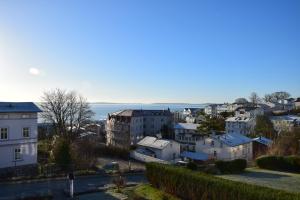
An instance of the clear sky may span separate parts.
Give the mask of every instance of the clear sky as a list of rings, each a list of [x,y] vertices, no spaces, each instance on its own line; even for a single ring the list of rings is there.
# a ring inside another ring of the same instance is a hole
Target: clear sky
[[[253,90],[260,95],[280,90],[288,91],[295,97],[300,95],[300,0],[218,0],[179,0],[106,0],[58,1],[0,0],[0,101],[39,101],[43,91],[55,88],[74,89],[92,101],[127,102],[185,102],[194,103],[217,102],[229,102],[238,97],[248,97]]]

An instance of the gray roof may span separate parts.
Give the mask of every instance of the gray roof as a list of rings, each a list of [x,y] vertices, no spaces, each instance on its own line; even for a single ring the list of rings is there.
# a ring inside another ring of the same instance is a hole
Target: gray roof
[[[33,113],[42,112],[42,110],[32,102],[0,102],[0,113]]]
[[[267,138],[260,136],[261,137],[253,138],[252,140],[267,146],[271,145],[273,142],[273,141]]]
[[[179,123],[175,125],[174,128],[175,129],[182,129],[193,130],[197,130],[197,129],[200,124],[188,123]]]
[[[215,139],[216,139],[225,144],[228,146],[233,147],[252,142],[252,139],[249,138],[240,134],[236,133],[226,133],[228,134],[218,135],[210,136]]]
[[[113,116],[119,116],[130,117],[147,116],[153,116],[157,115],[164,116],[170,116],[173,114],[169,111],[171,110],[141,110],[143,109],[137,110],[139,109],[135,110],[132,109],[128,110],[123,110],[116,112],[110,114]]]
[[[147,136],[141,140],[138,144],[140,146],[148,147],[156,149],[164,149],[167,145],[171,143],[171,141],[169,140],[158,139],[154,137]]]

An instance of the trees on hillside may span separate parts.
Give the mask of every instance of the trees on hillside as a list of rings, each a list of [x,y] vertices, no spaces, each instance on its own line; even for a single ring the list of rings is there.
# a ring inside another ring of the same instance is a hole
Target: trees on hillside
[[[215,117],[205,116],[205,120],[200,124],[198,128],[198,132],[204,134],[208,134],[212,132],[212,131],[216,131],[221,132],[225,131],[225,120],[222,118]]]
[[[274,139],[275,137],[275,131],[273,125],[273,124],[267,116],[261,115],[263,116],[257,116],[256,118],[256,122],[255,131],[256,135],[261,135],[268,138]]]
[[[277,155],[284,156],[300,154],[300,128],[294,128],[292,131],[288,132],[281,132],[277,139],[275,140],[269,153],[272,155]]]
[[[282,91],[278,92],[275,92],[270,94],[266,94],[264,98],[265,103],[266,102],[277,103],[281,101],[290,97],[291,96],[288,92]]]
[[[254,106],[257,106],[258,104],[259,102],[260,104],[261,100],[257,93],[256,92],[252,92],[249,98],[250,103]]]

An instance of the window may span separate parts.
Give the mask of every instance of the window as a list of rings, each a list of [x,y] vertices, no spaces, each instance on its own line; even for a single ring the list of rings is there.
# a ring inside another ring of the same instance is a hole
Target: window
[[[14,159],[17,160],[21,160],[22,159],[21,150],[20,148],[16,148],[14,151]]]
[[[8,128],[1,128],[0,133],[0,139],[3,140],[7,140],[8,138]]]
[[[217,153],[218,152],[214,151],[214,157],[217,157]]]
[[[23,133],[23,137],[29,137],[30,135],[30,129],[27,127],[23,128],[23,132],[22,130]]]

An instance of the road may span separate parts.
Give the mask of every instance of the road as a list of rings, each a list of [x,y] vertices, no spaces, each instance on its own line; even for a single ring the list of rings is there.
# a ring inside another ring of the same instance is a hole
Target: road
[[[9,200],[14,199],[17,197],[26,196],[38,193],[45,193],[50,192],[54,195],[54,199],[67,199],[62,191],[68,187],[68,179],[62,180],[52,180],[42,181],[27,183],[0,183],[0,200]],[[102,186],[106,184],[112,183],[113,177],[105,175],[94,175],[96,176],[79,177],[75,177],[74,186],[74,190],[78,189],[79,190],[85,189],[92,188],[96,186]],[[124,175],[126,182],[146,182],[146,177],[142,174],[137,174],[135,175]]]

